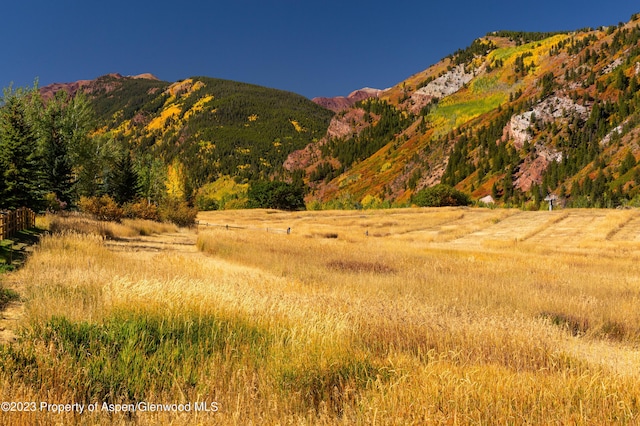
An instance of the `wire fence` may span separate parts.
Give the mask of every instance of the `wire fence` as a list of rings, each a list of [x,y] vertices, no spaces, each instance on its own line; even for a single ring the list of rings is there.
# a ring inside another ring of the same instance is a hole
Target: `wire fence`
[[[266,228],[260,227],[240,226],[236,225],[220,224],[214,224],[206,222],[202,222],[198,221],[197,224],[198,227],[211,227],[220,228],[228,230],[240,230],[261,231],[270,233],[287,234],[291,234],[291,228],[283,229],[279,228],[267,227]]]

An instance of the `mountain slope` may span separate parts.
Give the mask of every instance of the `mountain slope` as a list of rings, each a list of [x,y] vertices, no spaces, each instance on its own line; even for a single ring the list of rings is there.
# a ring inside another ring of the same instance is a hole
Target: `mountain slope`
[[[43,88],[44,94],[56,89],[64,89],[71,92],[81,90],[86,93],[95,112],[98,130],[95,134],[121,141],[129,146],[137,158],[148,154],[182,170],[187,187],[194,190],[223,176],[235,177],[240,180],[253,180],[278,174],[286,157],[293,151],[301,148],[325,134],[333,113],[296,94],[243,83],[204,77],[195,77],[174,83],[159,81],[152,76],[124,77],[118,74],[109,74],[93,81]]]
[[[330,128],[342,128],[341,133],[331,135],[291,155],[285,165],[289,170],[304,169],[313,191],[309,198],[325,202],[338,199],[358,204],[370,200],[405,203],[418,189],[441,182],[456,186],[478,198],[491,194],[502,203],[539,203],[548,192],[553,192],[574,204],[609,206],[624,203],[637,195],[640,178],[636,161],[640,154],[636,136],[639,115],[638,74],[640,70],[640,25],[635,15],[629,23],[615,27],[582,30],[569,33],[531,33],[499,32],[491,33],[422,72],[381,93],[378,101],[364,101],[335,116]]]

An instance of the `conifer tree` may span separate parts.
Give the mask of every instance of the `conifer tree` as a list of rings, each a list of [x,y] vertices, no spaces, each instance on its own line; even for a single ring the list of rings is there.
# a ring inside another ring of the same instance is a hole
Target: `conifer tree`
[[[44,179],[44,190],[54,193],[57,199],[68,204],[73,200],[74,180],[71,158],[69,154],[71,139],[70,129],[65,116],[65,110],[69,101],[67,93],[60,90],[41,110],[37,124],[42,161],[42,171]]]
[[[10,88],[4,91],[0,113],[0,208],[17,208],[23,206],[38,209],[42,198],[42,191],[39,187],[39,160],[37,152],[37,136],[29,112],[29,96],[32,91],[23,89],[14,90]]]
[[[138,174],[135,169],[131,158],[131,154],[129,150],[123,150],[116,158],[112,168],[107,176],[105,187],[106,193],[112,196],[115,201],[120,205],[134,200],[139,194]]]

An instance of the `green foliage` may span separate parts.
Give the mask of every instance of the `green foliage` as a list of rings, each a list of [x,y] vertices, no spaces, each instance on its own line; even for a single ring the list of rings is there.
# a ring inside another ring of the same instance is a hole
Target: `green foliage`
[[[251,183],[247,192],[250,208],[270,208],[284,210],[301,210],[305,208],[304,197],[304,190],[302,186],[280,181],[257,181]]]
[[[112,166],[106,176],[102,191],[112,197],[120,205],[131,201],[137,198],[140,194],[139,177],[132,161],[130,152],[127,150],[122,150],[116,157]]]
[[[74,197],[74,179],[70,152],[73,141],[73,122],[67,118],[67,106],[71,101],[66,91],[60,90],[39,112],[39,116],[36,122],[40,138],[39,142],[42,161],[42,171],[46,185],[46,190],[55,194],[57,199],[65,203],[70,203]]]
[[[378,121],[371,126],[366,128],[358,135],[346,140],[333,139],[324,148],[324,155],[330,155],[338,159],[343,167],[348,167],[357,162],[369,157],[390,142],[413,122],[413,118],[401,111],[399,111],[393,106],[387,102],[376,99],[369,99],[356,105],[363,109],[366,114],[375,115],[380,117]]]
[[[112,314],[101,323],[73,322],[64,317],[54,317],[43,323],[34,324],[24,331],[26,341],[41,341],[49,350],[36,352],[29,345],[1,346],[0,351],[0,369],[10,375],[19,374],[21,379],[37,387],[51,388],[54,379],[69,383],[74,392],[71,398],[78,402],[133,403],[146,400],[159,394],[173,392],[177,389],[189,392],[197,386],[200,376],[215,364],[215,358],[242,355],[252,357],[254,362],[260,363],[269,347],[270,337],[268,333],[239,319],[228,320],[211,316],[199,317],[185,313],[170,316],[122,311]],[[56,373],[51,377],[52,367]]]
[[[513,148],[503,143],[495,144],[502,136],[504,128],[515,111],[512,107],[503,111],[487,125],[482,126],[473,132],[465,132],[456,137],[452,131],[446,138],[450,141],[446,144],[453,144],[453,149],[451,153],[444,173],[441,182],[453,187],[477,170],[479,184],[489,171],[500,173],[517,165],[521,160]],[[478,162],[476,165],[470,158],[470,152],[478,150]]]
[[[432,187],[426,188],[419,191],[413,195],[412,200],[413,203],[421,207],[463,206],[468,206],[471,202],[470,197],[466,194],[448,185],[443,184],[439,184]]]
[[[186,167],[186,173],[194,188],[215,180],[221,175],[236,176],[242,179],[253,180],[267,177],[279,168],[289,154],[324,136],[333,113],[297,94],[253,85],[225,80],[198,77],[193,80],[204,83],[201,88],[175,101],[182,112],[180,119],[185,120],[184,113],[205,96],[213,96],[212,100],[206,103],[206,107],[190,116],[187,125],[168,131],[159,136],[160,141],[152,147],[168,163],[178,156]],[[144,135],[152,139],[155,135]]]
[[[38,186],[42,182],[40,168],[41,160],[38,154],[38,137],[33,118],[33,107],[29,100],[34,90],[16,89],[9,88],[4,91],[0,113],[0,209],[15,208],[25,206],[38,210],[44,193]]]
[[[112,125],[133,118],[135,114],[140,112],[150,114],[157,112],[162,106],[167,97],[163,93],[170,83],[148,79],[121,78],[114,76],[109,75],[98,78],[91,94],[91,103],[99,122],[104,125]]]
[[[619,173],[622,175],[626,174],[631,169],[636,166],[636,161],[635,157],[631,151],[627,151],[627,153],[624,158],[620,166]]]
[[[197,192],[195,198],[196,205],[200,211],[223,209],[245,208],[247,200],[247,192],[248,184],[237,183],[235,180],[228,176],[224,176],[214,182],[203,185]]]
[[[496,31],[488,33],[487,36],[503,37],[515,41],[516,45],[518,46],[532,42],[536,41],[540,41],[553,36],[560,34],[565,34],[565,32],[533,32],[511,31],[507,31],[504,30],[500,31]]]
[[[484,56],[497,48],[497,46],[491,41],[489,40],[475,39],[469,47],[456,51],[453,55],[453,61],[455,65],[467,64],[471,62],[476,56]]]

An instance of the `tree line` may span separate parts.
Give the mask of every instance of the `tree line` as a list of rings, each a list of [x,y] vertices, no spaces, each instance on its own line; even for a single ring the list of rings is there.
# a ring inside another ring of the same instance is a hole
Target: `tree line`
[[[25,206],[37,211],[66,209],[84,207],[98,216],[108,216],[116,219],[129,213],[135,216],[158,219],[157,208],[174,201],[167,199],[167,184],[170,177],[167,167],[162,160],[148,155],[134,155],[125,142],[114,137],[109,133],[94,132],[95,117],[92,107],[86,96],[81,93],[71,96],[65,91],[59,91],[50,99],[44,100],[35,84],[33,88],[4,89],[0,104],[0,209],[13,209]],[[103,200],[98,202],[92,198]]]

